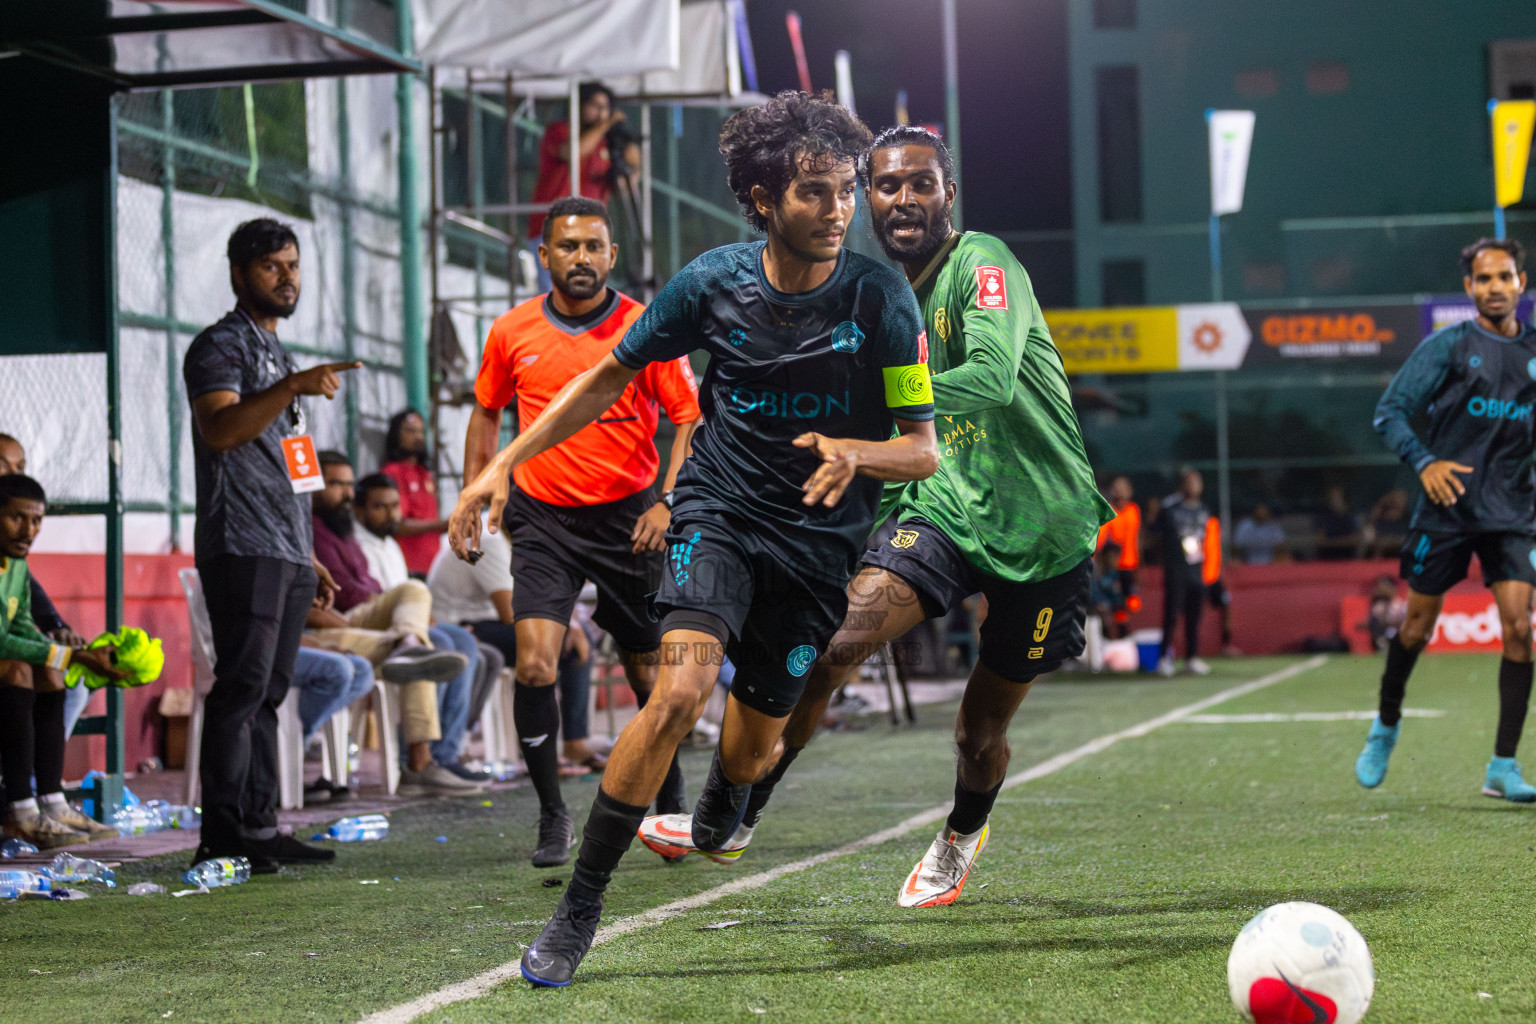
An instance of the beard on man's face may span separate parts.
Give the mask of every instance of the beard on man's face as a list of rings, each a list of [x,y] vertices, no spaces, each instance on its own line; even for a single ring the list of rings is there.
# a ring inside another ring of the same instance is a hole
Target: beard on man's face
[[[570,270],[560,279],[553,282],[560,292],[570,299],[581,301],[593,298],[601,293],[606,286],[606,276],[600,275],[592,268],[583,267]]]
[[[885,255],[892,260],[903,263],[925,263],[943,246],[952,232],[952,221],[948,207],[942,207],[931,215],[920,207],[907,210],[892,210],[876,227],[877,239]],[[893,233],[897,227],[917,226],[921,231],[911,238],[898,238]]]
[[[250,302],[255,308],[254,312],[263,317],[275,317],[285,319],[290,317],[296,309],[299,294],[295,290],[292,300],[285,302],[273,296],[257,294],[250,295]]]
[[[327,505],[317,499],[313,505],[314,514],[338,537],[342,539],[350,538],[354,531],[356,521],[353,514],[353,502],[345,501],[332,505]]]

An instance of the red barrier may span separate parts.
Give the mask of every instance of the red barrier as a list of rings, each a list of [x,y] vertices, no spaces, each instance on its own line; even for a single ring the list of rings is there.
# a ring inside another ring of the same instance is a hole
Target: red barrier
[[[1466,587],[1448,593],[1427,650],[1445,652],[1502,651],[1502,628],[1496,603],[1487,589]],[[1369,597],[1350,595],[1342,600],[1340,612],[1340,630],[1350,641],[1352,653],[1368,653],[1371,649],[1368,633],[1365,626],[1369,613]]]
[[[158,713],[159,695],[168,687],[191,687],[190,634],[186,607],[177,572],[192,565],[191,555],[130,555],[125,557],[124,624],[142,628],[162,641],[167,660],[161,679],[150,685],[125,691],[125,762],[130,772],[145,758],[160,755],[163,722]],[[38,554],[28,558],[29,567],[71,626],[89,639],[105,628],[105,560],[101,555]],[[105,737],[91,736],[71,739],[66,752],[66,777],[78,778],[91,768],[105,768]],[[105,697],[98,693],[85,713],[104,713]]]

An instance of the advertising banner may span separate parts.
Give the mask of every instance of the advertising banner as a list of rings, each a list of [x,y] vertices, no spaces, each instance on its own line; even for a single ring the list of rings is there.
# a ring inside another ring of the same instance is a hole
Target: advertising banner
[[[1444,605],[1426,649],[1433,652],[1492,652],[1502,650],[1502,628],[1497,606],[1489,593],[1453,593],[1446,594]],[[1371,649],[1363,627],[1369,616],[1370,600],[1363,595],[1348,595],[1340,603],[1340,629],[1356,653],[1368,653]]]
[[[1490,102],[1496,205],[1504,208],[1521,202],[1532,142],[1533,128],[1536,124],[1536,100],[1520,100],[1516,101]]]
[[[1178,315],[1176,307],[1129,307],[1125,308],[1072,310],[1048,310],[1043,314],[1068,374],[1103,373],[1141,373],[1175,371],[1179,368]]]
[[[1179,370],[1234,370],[1242,365],[1250,344],[1251,332],[1240,309],[1233,303],[1184,304],[1177,307],[1178,353]]]
[[[1300,309],[1245,306],[1243,310],[1254,339],[1248,350],[1244,366],[1257,366],[1324,362],[1366,368],[1394,369],[1402,364],[1423,337],[1421,311],[1418,305],[1391,305],[1383,306],[1337,307]]]
[[[1434,332],[1457,323],[1475,318],[1476,309],[1471,299],[1465,294],[1434,297],[1422,305],[1421,329],[1425,337]],[[1517,318],[1529,324],[1536,309],[1536,295],[1528,294],[1521,297],[1517,306]]]

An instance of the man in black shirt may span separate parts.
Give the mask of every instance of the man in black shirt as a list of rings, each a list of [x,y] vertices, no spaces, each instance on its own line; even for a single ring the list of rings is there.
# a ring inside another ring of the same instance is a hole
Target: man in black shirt
[[[183,375],[192,409],[197,502],[194,551],[211,622],[216,655],[215,682],[205,701],[201,751],[202,827],[194,862],[211,857],[246,856],[254,873],[274,873],[279,863],[331,860],[335,852],[311,847],[277,831],[277,707],[287,693],[307,612],[321,587],[329,594],[335,585],[313,559],[309,492],[321,483],[312,440],[307,436],[300,396],[334,397],[340,383],[337,373],[361,363],[331,363],[299,371],[275,334],[277,323],[294,312],[300,291],[299,246],[291,229],[273,220],[259,219],[240,225],[228,240],[228,255],[236,308],[196,337],[184,358]]]
[[[1499,610],[1504,650],[1498,676],[1500,711],[1493,756],[1484,775],[1483,795],[1524,803],[1536,801],[1536,787],[1524,781],[1515,754],[1527,713],[1532,684],[1532,599],[1536,576],[1536,551],[1532,538],[1536,493],[1533,453],[1536,442],[1536,330],[1518,320],[1517,303],[1527,284],[1523,247],[1516,241],[1483,239],[1461,251],[1464,289],[1476,306],[1477,317],[1440,330],[1424,340],[1393,379],[1377,406],[1374,425],[1406,465],[1418,473],[1424,488],[1402,550],[1400,572],[1411,588],[1406,616],[1398,635],[1390,640],[1380,688],[1379,712],[1356,764],[1357,782],[1370,789],[1382,783],[1398,736],[1406,682],[1422,649],[1433,634],[1446,590],[1466,577],[1474,552]],[[1428,437],[1420,439],[1410,419],[1428,414]]]
[[[1178,491],[1164,499],[1161,510],[1152,528],[1160,535],[1164,576],[1163,636],[1159,665],[1159,673],[1168,677],[1176,673],[1174,632],[1182,613],[1185,629],[1184,671],[1197,675],[1207,675],[1211,669],[1198,655],[1198,633],[1204,605],[1207,596],[1206,561],[1210,554],[1208,538],[1217,523],[1202,503],[1203,477],[1197,470],[1189,469],[1181,473]]]
[[[773,762],[785,722],[804,689],[805,677],[846,616],[845,590],[873,524],[885,480],[915,480],[931,475],[939,463],[920,309],[904,279],[890,268],[841,247],[854,214],[857,158],[872,140],[867,129],[842,107],[801,93],[784,93],[727,121],[720,136],[729,182],[751,225],[767,233],[767,241],[724,246],[702,255],[672,279],[611,354],[574,381],[463,493],[450,521],[450,543],[461,558],[478,542],[481,507],[490,503],[493,530],[508,499],[508,471],[598,418],[648,364],[704,349],[711,359],[699,393],[704,420],[678,479],[657,610],[662,616],[663,661],[653,698],[618,738],[588,820],[573,875],[555,915],[523,956],[523,976],[537,986],[566,986],[594,939],[607,883],[662,783],[677,743],[691,728],[726,655],[737,668],[708,787],[725,799],[695,812],[692,829],[699,849],[719,849],[741,822],[751,786]]]

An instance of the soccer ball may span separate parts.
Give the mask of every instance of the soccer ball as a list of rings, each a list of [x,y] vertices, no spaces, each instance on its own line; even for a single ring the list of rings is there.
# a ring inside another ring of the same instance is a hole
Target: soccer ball
[[[1357,1024],[1367,1011],[1374,988],[1372,958],[1365,940],[1346,918],[1325,906],[1304,902],[1288,902],[1269,907],[1250,920],[1238,935],[1227,962],[1230,998],[1246,1020],[1258,1024]]]

